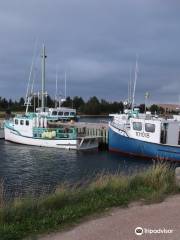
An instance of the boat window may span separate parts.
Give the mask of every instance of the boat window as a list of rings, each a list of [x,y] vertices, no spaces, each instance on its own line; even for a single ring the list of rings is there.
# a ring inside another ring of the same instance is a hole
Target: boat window
[[[141,131],[142,129],[142,123],[140,122],[133,122],[133,130]]]
[[[65,116],[69,116],[69,112],[65,112],[64,115]]]
[[[73,133],[73,129],[69,129],[68,132],[69,133]]]
[[[57,111],[53,111],[52,114],[52,115],[56,116],[54,115],[57,115]]]
[[[24,120],[20,120],[20,125],[24,125]]]
[[[64,133],[64,129],[58,129],[58,133]]]
[[[18,119],[15,119],[15,124],[18,125]]]
[[[148,132],[154,133],[155,131],[155,124],[147,123],[145,125],[145,131]]]
[[[29,126],[29,122],[30,121],[26,120],[26,126]]]
[[[75,112],[70,112],[70,115],[73,116],[75,115]]]
[[[61,116],[63,115],[63,112],[58,112],[58,115]]]

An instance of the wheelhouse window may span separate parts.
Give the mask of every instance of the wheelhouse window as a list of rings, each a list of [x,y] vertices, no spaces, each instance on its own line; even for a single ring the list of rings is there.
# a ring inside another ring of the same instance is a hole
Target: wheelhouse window
[[[140,122],[133,122],[133,130],[140,131],[142,130],[142,123]]]
[[[18,119],[15,119],[15,124],[18,125]]]
[[[148,132],[154,133],[155,131],[155,124],[147,123],[145,125],[145,131]]]
[[[29,126],[29,120],[26,120],[26,126]]]
[[[53,111],[52,114],[54,116],[58,115],[57,114],[57,111]]]
[[[75,112],[70,112],[70,115],[73,116],[75,115]]]
[[[24,125],[24,120],[20,120],[20,125]]]
[[[69,116],[69,112],[65,112],[64,115],[65,116]]]
[[[58,112],[58,115],[61,116],[63,115],[63,112]]]
[[[68,129],[68,133],[73,133],[73,129]]]

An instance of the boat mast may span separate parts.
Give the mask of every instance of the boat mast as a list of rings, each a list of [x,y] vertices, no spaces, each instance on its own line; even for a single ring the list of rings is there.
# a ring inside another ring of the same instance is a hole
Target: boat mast
[[[32,60],[30,70],[28,82],[26,94],[25,100],[25,104],[24,104],[26,107],[26,114],[28,113],[28,109],[31,104],[31,97],[32,97],[31,95],[32,91],[30,92],[30,86],[33,70],[34,66],[34,62],[36,53],[37,45],[37,39],[34,46],[34,47]],[[33,85],[34,85],[34,79],[32,84]],[[32,85],[31,90],[33,89],[33,87]]]
[[[131,104],[131,97],[132,99],[131,94],[131,69],[130,71],[130,80],[128,82],[128,108],[130,108]]]
[[[67,96],[66,95],[66,90],[67,92],[66,87],[66,83],[67,85],[66,80],[67,80],[66,71],[65,74],[65,101]]]
[[[41,101],[41,107],[43,109],[41,109],[43,113],[45,110],[45,93],[46,95],[45,90],[45,59],[47,56],[45,54],[45,46],[43,43],[42,54],[42,86]]]
[[[130,69],[130,75],[129,88],[129,109],[131,107],[132,101],[132,69]]]
[[[137,58],[136,60],[135,73],[134,86],[132,100],[132,111],[133,111],[135,99],[136,83],[137,81],[138,67]]]
[[[58,96],[58,79],[57,66],[56,67],[56,85],[55,98],[55,108],[57,108]]]

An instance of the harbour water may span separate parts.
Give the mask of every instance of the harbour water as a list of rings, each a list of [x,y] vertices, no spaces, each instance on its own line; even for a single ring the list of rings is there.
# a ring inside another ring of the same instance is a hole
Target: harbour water
[[[59,185],[63,183],[74,184],[82,184],[88,180],[93,178],[95,175],[103,173],[115,173],[118,171],[124,174],[131,174],[149,167],[152,163],[152,161],[133,158],[134,157],[125,157],[115,153],[111,153],[107,151],[99,151],[97,150],[76,152],[78,151],[71,151],[53,148],[45,148],[16,144],[0,140],[0,181],[3,182],[5,197],[10,198],[17,197],[23,195],[37,195],[48,192],[52,192]],[[105,117],[96,118],[86,117],[82,117],[79,121],[84,122],[93,123],[108,122],[109,118]]]
[[[50,192],[54,190],[56,186],[66,182],[70,184],[74,184],[86,182],[89,179],[100,173],[115,173],[119,171],[125,174],[130,174],[148,167],[153,162],[145,160],[139,160],[120,156],[119,154],[111,153],[107,151],[88,151],[84,152],[70,151],[59,149],[43,148],[16,144],[0,140],[0,151],[1,155],[0,159],[0,178],[3,182],[5,194],[8,198],[23,195],[36,195],[47,192]]]
[[[113,118],[106,116],[96,116],[98,117],[92,116],[93,117],[89,116],[80,116],[79,121],[82,122],[94,123],[98,123],[107,122],[111,120]]]

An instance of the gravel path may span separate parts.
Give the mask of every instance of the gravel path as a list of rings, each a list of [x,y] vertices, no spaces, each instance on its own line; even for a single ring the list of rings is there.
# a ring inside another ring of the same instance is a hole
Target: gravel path
[[[137,204],[131,204],[127,209],[117,208],[112,210],[105,216],[85,222],[68,231],[57,233],[51,234],[44,237],[39,238],[39,240],[134,240],[138,239],[143,240],[180,240],[180,195],[175,195],[177,196],[170,197],[161,203],[141,206]],[[134,229],[138,227],[142,227],[144,232],[142,235],[136,235]],[[144,233],[148,231],[152,233]],[[164,231],[165,233],[161,233]]]

